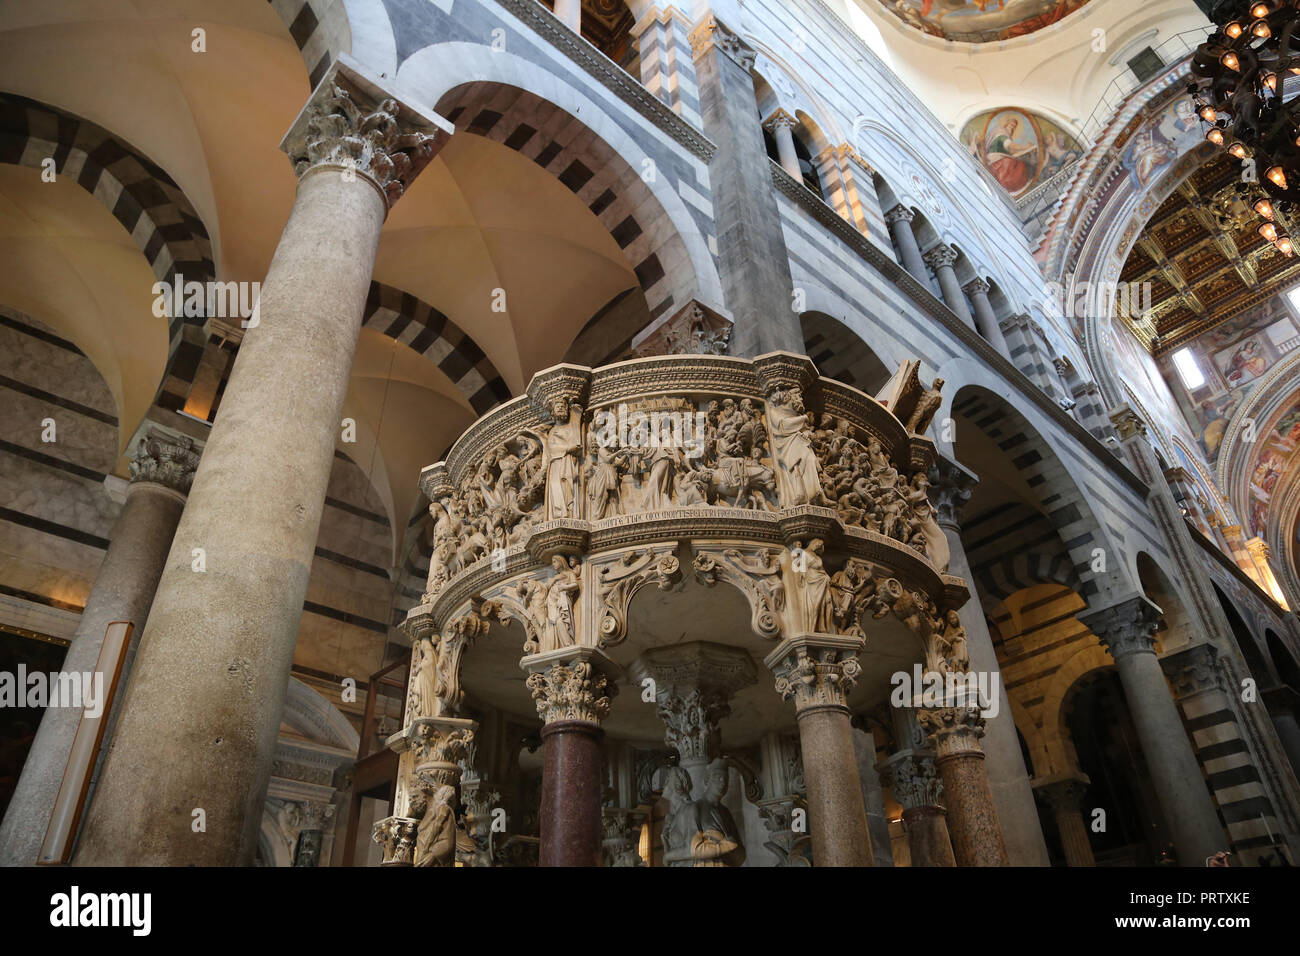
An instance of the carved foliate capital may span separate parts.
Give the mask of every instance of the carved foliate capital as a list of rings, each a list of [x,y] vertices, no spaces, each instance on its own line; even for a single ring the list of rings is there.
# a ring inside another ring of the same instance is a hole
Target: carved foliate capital
[[[1083,799],[1091,780],[1082,774],[1068,776],[1040,781],[1033,783],[1035,792],[1041,795],[1057,814],[1080,813]]]
[[[304,800],[288,802],[285,806],[286,819],[293,831],[300,832],[310,830],[323,831],[332,823],[335,810],[334,805],[326,802]]]
[[[182,495],[189,492],[201,456],[192,438],[152,429],[138,444],[129,464],[130,483],[155,483]]]
[[[1161,667],[1174,689],[1176,698],[1180,700],[1203,692],[1225,689],[1224,678],[1218,666],[1219,651],[1210,642],[1199,642],[1159,658]]]
[[[592,647],[577,647],[554,652],[532,655],[521,660],[520,667],[529,673],[526,683],[535,702],[539,715],[545,724],[573,720],[599,724],[610,712],[611,699],[618,693],[617,685],[610,675],[616,668],[603,653]]]
[[[419,820],[394,816],[386,818],[375,823],[372,832],[372,840],[383,847],[381,866],[411,866]]]
[[[925,251],[923,258],[928,266],[936,271],[941,268],[953,266],[956,260],[957,253],[954,248],[946,244],[940,243]]]
[[[970,499],[979,480],[975,475],[958,464],[946,458],[940,458],[931,472],[931,493],[936,512],[936,520],[940,525],[958,529],[962,510]]]
[[[884,215],[885,221],[891,224],[899,222],[911,223],[915,218],[916,213],[905,205],[899,204],[887,211]]]
[[[978,706],[956,706],[952,707],[923,707],[917,709],[918,723],[931,741],[938,758],[983,752],[978,741],[985,733],[985,721]]]
[[[1076,615],[1093,632],[1116,660],[1128,655],[1141,652],[1154,653],[1155,640],[1154,634],[1159,625],[1161,610],[1143,596],[1138,595],[1119,603],[1096,611],[1087,611]]]
[[[710,760],[720,756],[720,722],[731,713],[729,701],[739,689],[757,683],[757,672],[752,657],[743,649],[707,642],[692,642],[685,644],[663,646],[646,652],[631,665],[630,674],[634,682],[644,685],[646,677],[653,681],[659,715],[665,725],[665,742],[677,751],[681,758],[706,758]]]
[[[771,132],[775,132],[780,129],[792,129],[798,126],[798,120],[782,108],[776,108],[767,118],[763,120],[763,126]]]
[[[1118,432],[1121,441],[1126,441],[1131,438],[1145,436],[1147,432],[1146,424],[1128,404],[1122,404],[1112,409],[1109,413],[1110,420]]]
[[[973,297],[979,295],[987,295],[991,288],[989,283],[983,277],[976,277],[962,286],[963,291],[968,295]]]
[[[774,672],[777,693],[784,699],[794,701],[796,713],[813,708],[847,708],[847,699],[862,669],[856,657],[865,643],[861,638],[818,635],[814,637],[794,637],[783,640],[764,662]]]
[[[937,770],[934,754],[909,750],[899,752],[881,765],[882,782],[891,787],[895,799],[907,810],[923,807],[933,807],[942,806],[942,782]]]
[[[459,781],[461,773],[460,762],[465,758],[474,738],[476,722],[464,718],[442,717],[424,717],[413,720],[404,730],[387,740],[388,748],[400,754],[409,751],[414,775],[413,785],[419,789],[429,789],[445,785],[455,786]]]
[[[314,168],[334,167],[366,178],[377,187],[389,207],[396,202],[446,141],[454,128],[440,117],[421,114],[391,96],[349,60],[340,59],[330,69],[314,91],[281,146],[289,156],[299,180]]]
[[[697,60],[715,47],[735,62],[747,72],[752,71],[757,53],[731,29],[712,16],[708,16],[695,27],[689,35],[693,58]]]

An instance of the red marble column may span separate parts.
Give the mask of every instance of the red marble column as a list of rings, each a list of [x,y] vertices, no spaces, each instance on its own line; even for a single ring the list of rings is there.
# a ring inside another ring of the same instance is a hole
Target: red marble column
[[[580,720],[564,720],[548,724],[541,731],[544,748],[540,824],[540,866],[601,866],[602,817],[601,730],[598,724]]]

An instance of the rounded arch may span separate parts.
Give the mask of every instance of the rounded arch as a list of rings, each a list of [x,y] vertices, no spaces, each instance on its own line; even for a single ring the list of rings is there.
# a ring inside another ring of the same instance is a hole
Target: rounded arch
[[[1269,628],[1265,632],[1265,644],[1276,671],[1282,682],[1294,690],[1300,693],[1300,665],[1295,656],[1273,629]]]
[[[479,133],[527,156],[556,177],[588,204],[621,246],[655,317],[695,296],[710,306],[719,307],[723,298],[719,277],[702,228],[709,219],[702,214],[696,220],[680,191],[707,196],[707,174],[702,164],[680,158],[674,151],[649,149],[637,143],[609,112],[556,74],[538,74],[536,66],[509,52],[496,52],[480,44],[453,42],[425,47],[407,58],[396,75],[401,87],[454,122],[458,129]],[[529,92],[515,86],[524,75],[532,78]]]
[[[940,449],[961,461],[963,429],[976,429],[983,434],[984,466],[995,469],[998,477],[1014,494],[1040,511],[1056,531],[1077,575],[1079,595],[1090,604],[1111,594],[1127,594],[1136,583],[1129,578],[1126,553],[1094,513],[1093,506],[1071,474],[1058,448],[1046,436],[1052,432],[1042,423],[1036,410],[1028,409],[1029,418],[1003,397],[1004,386],[992,372],[970,359],[958,358],[942,365],[937,374],[945,382],[943,404],[934,421],[961,416],[968,424],[955,426],[950,434],[938,433]],[[1093,571],[1095,550],[1099,548],[1112,557],[1103,571]]]
[[[1053,774],[1078,772],[1080,768],[1066,719],[1072,698],[1100,672],[1114,667],[1114,663],[1098,642],[1081,648],[1058,667],[1044,693],[1042,734],[1046,742]]]
[[[1154,604],[1161,608],[1163,625],[1160,630],[1159,638],[1163,651],[1167,652],[1194,641],[1193,620],[1173,583],[1160,567],[1158,562],[1146,551],[1140,551],[1134,555],[1134,570],[1144,593]]]
[[[1217,583],[1212,583],[1214,591],[1250,673],[1260,687],[1272,687],[1277,681],[1277,676],[1274,672],[1268,656],[1260,645],[1242,614]]]
[[[856,333],[845,323],[824,312],[811,310],[800,313],[803,339],[807,353],[817,366],[820,374],[852,386],[872,396],[880,392],[892,375],[895,367],[881,358],[865,339]]]

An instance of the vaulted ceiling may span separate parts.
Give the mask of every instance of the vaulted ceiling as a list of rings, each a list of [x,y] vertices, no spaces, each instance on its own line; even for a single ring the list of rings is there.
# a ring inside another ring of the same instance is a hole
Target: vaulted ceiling
[[[1242,174],[1239,162],[1223,154],[1195,172],[1159,206],[1141,233],[1121,272],[1121,280],[1128,283],[1150,283],[1151,319],[1159,338],[1152,351],[1158,356],[1231,318],[1300,280],[1300,257],[1285,257],[1257,232],[1261,220],[1235,193]],[[1149,329],[1140,322],[1134,330],[1145,343],[1150,338]]]

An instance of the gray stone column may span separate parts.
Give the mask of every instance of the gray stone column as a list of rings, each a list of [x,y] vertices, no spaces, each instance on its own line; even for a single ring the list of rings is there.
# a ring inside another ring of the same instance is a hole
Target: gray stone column
[[[907,838],[912,867],[952,867],[956,865],[948,830],[945,810],[942,803],[942,783],[936,770],[934,754],[904,750],[892,756],[880,767],[895,798],[903,807],[902,819]]]
[[[129,621],[136,626],[131,645],[138,645],[199,458],[190,438],[158,431],[140,440],[130,465],[132,475],[124,507],[111,533],[110,542],[61,668],[64,672],[94,672],[107,627],[113,621]],[[45,712],[0,829],[0,865],[30,865],[36,863],[83,711],[73,707],[48,707]],[[130,673],[124,665],[122,681]]]
[[[262,288],[256,324],[245,336],[158,588],[118,728],[75,863],[89,865],[237,865],[252,861],[345,395],[380,232],[389,207],[429,160],[450,127],[399,106],[369,80],[336,63],[320,84],[284,142],[299,178],[297,197]]]
[[[1081,803],[1090,781],[1086,775],[1079,774],[1045,780],[1035,785],[1035,789],[1041,793],[1052,810],[1068,867],[1092,867],[1096,866]]]
[[[779,162],[786,172],[798,181],[802,181],[802,173],[796,151],[793,130],[798,124],[797,120],[783,109],[777,109],[763,121],[763,126],[772,134],[777,146]]]
[[[725,306],[732,312],[734,327],[729,353],[748,358],[779,349],[802,354],[805,349],[799,318],[793,309],[793,286],[770,166],[763,140],[751,72],[756,53],[727,26],[710,14],[689,35],[695,60],[705,134],[718,146],[709,170]]]
[[[901,263],[907,272],[924,285],[928,285],[929,279],[924,259],[913,231],[911,224],[916,214],[910,209],[900,204],[887,211],[884,216],[899,252]]]
[[[1040,824],[1035,801],[1004,683],[998,679],[998,715],[985,718],[983,748],[988,777],[1009,860],[1014,866],[1049,866],[1050,861]],[[932,487],[937,520],[950,546],[949,573],[969,581],[974,580],[960,535],[960,515],[978,479],[970,472],[953,462],[941,458]],[[1000,673],[996,652],[978,595],[972,592],[971,598],[959,611],[960,622],[966,631],[972,672]]]
[[[1007,356],[1009,350],[989,298],[990,287],[987,281],[977,277],[963,286],[963,291],[969,296],[974,308],[974,320],[977,331],[1003,356]]]
[[[1159,802],[1182,866],[1201,866],[1206,858],[1226,847],[1227,839],[1220,825],[1197,760],[1155,654],[1154,632],[1158,624],[1160,609],[1140,595],[1105,608],[1080,613],[1078,617],[1094,632],[1115,660],[1127,702]]]
[[[861,670],[857,657],[864,643],[860,638],[819,634],[785,638],[764,661],[776,676],[776,689],[781,698],[794,701],[805,777],[814,866],[873,866],[873,860],[866,814],[853,744],[847,698]]]
[[[933,270],[938,281],[945,304],[969,326],[974,327],[974,321],[968,304],[957,278],[954,267],[957,255],[956,250],[945,244],[941,243],[932,247],[923,254],[924,261]]]

